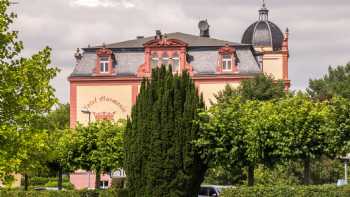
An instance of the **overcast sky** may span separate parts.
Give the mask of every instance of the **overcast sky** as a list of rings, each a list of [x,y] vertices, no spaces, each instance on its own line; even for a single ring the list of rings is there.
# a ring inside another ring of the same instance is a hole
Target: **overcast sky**
[[[181,32],[199,35],[197,26],[199,19],[208,19],[211,37],[236,42],[240,42],[244,30],[258,18],[258,10],[261,6],[261,0],[12,0],[20,3],[10,6],[19,16],[12,28],[20,32],[20,39],[24,41],[25,46],[24,55],[30,55],[47,46],[53,48],[52,63],[61,69],[61,72],[53,82],[56,92],[56,96],[63,102],[67,102],[69,97],[69,88],[67,78],[72,71],[75,63],[73,55],[77,47],[85,47],[89,45],[99,45],[103,43],[110,43],[133,39],[138,35],[149,36],[154,35],[155,30],[160,29],[164,33]],[[287,26],[290,30],[290,57],[289,72],[292,83],[292,89],[306,89],[309,78],[317,78],[326,73],[328,66],[343,65],[350,61],[350,0],[266,0],[270,13],[269,18],[284,31]]]

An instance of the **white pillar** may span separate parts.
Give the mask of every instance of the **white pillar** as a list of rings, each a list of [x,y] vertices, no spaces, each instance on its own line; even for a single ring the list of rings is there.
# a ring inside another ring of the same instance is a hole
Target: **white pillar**
[[[344,176],[345,174],[344,181],[345,179],[345,184],[349,183],[348,182],[348,162],[349,161],[345,160],[344,165],[344,174],[345,172]]]

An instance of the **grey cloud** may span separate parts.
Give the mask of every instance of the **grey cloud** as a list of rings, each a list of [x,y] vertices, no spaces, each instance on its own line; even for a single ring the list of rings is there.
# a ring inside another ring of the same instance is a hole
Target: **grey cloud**
[[[53,65],[57,65],[63,72],[52,82],[57,91],[57,96],[64,102],[68,101],[69,89],[67,78],[74,65],[73,53],[77,47],[85,47],[89,44],[96,45],[132,39],[139,35],[153,35],[155,29],[160,29],[164,32],[174,32],[178,31],[187,33],[198,34],[197,24],[200,19],[207,18],[210,24],[212,37],[239,42],[244,31],[250,24],[257,20],[258,14],[257,10],[261,7],[261,1],[225,0],[129,0],[135,6],[130,8],[124,6],[106,7],[88,7],[70,6],[71,0],[16,0],[20,3],[11,7],[19,16],[13,28],[20,31],[20,38],[24,41],[26,48],[23,53],[28,56],[48,45],[53,49]],[[329,65],[338,65],[347,63],[350,59],[349,51],[350,41],[349,33],[350,11],[350,0],[331,1],[327,0],[266,0],[270,13],[270,19],[283,30],[287,27],[291,29],[290,40],[291,57],[290,62],[290,75],[293,89],[304,89],[308,84],[308,79],[320,77],[326,72]],[[117,2],[121,0],[111,0]]]

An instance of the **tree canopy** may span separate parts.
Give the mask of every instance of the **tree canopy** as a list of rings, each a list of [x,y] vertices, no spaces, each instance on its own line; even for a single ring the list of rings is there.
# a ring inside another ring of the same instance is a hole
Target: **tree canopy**
[[[201,150],[194,146],[193,141],[198,139],[200,130],[198,125],[193,121],[197,120],[197,110],[204,109],[203,97],[199,96],[194,84],[188,73],[185,71],[180,75],[173,75],[171,67],[167,68],[164,66],[152,70],[152,78],[143,80],[138,98],[136,103],[132,109],[131,117],[128,121],[125,138],[126,160],[126,172],[128,179],[128,187],[130,192],[130,196],[196,196],[204,177],[207,167],[207,163],[206,159],[201,157],[200,152]]]
[[[39,131],[35,128],[35,120],[48,112],[57,101],[54,95],[54,90],[50,84],[50,80],[56,76],[58,69],[49,67],[50,62],[51,49],[47,47],[30,57],[25,58],[20,56],[23,48],[23,43],[17,40],[18,32],[10,30],[10,26],[16,18],[16,14],[6,12],[10,4],[8,0],[0,0],[0,90],[0,171],[0,179],[2,179],[11,173],[16,172],[27,172],[29,168],[33,169],[37,162],[36,157],[32,157],[36,149],[39,155],[40,150],[44,150],[44,144],[40,143],[47,137],[45,132]]]
[[[339,96],[345,98],[350,99],[350,63],[347,64],[343,66],[338,66],[334,68],[330,67],[328,69],[328,73],[321,78],[319,79],[310,80],[309,83],[309,87],[307,91],[313,98],[322,100],[329,99],[333,96]]]
[[[125,127],[125,121],[120,120],[116,123],[105,121],[100,121],[91,123],[87,126],[78,125],[74,133],[70,135],[72,139],[63,138],[63,144],[67,143],[70,148],[64,150],[69,152],[64,154],[68,157],[68,165],[75,169],[93,170],[96,174],[96,182],[95,188],[99,188],[100,178],[100,172],[109,172],[123,167],[124,157],[124,143],[123,139]]]
[[[225,101],[225,100],[238,95],[244,100],[269,100],[273,99],[280,98],[286,95],[284,82],[281,80],[275,80],[272,76],[261,73],[250,79],[245,80],[241,81],[241,83],[238,88],[231,87],[230,85],[227,85],[223,91],[219,91],[216,97],[217,101],[220,102]]]

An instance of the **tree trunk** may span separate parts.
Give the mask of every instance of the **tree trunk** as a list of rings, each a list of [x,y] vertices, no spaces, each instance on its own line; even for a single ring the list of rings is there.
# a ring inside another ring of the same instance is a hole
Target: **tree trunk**
[[[58,172],[58,190],[62,190],[63,176],[62,178],[63,174],[63,169],[60,165]]]
[[[101,176],[100,177],[101,171],[100,170],[96,170],[96,174],[95,185],[95,189],[99,189],[100,188],[100,184]]]
[[[248,186],[253,186],[254,184],[254,166],[248,166]]]
[[[304,184],[309,185],[311,181],[310,174],[311,169],[310,166],[310,159],[306,158],[305,160],[304,158]]]
[[[24,190],[27,191],[28,190],[29,182],[29,178],[27,174],[25,172],[24,177]]]

